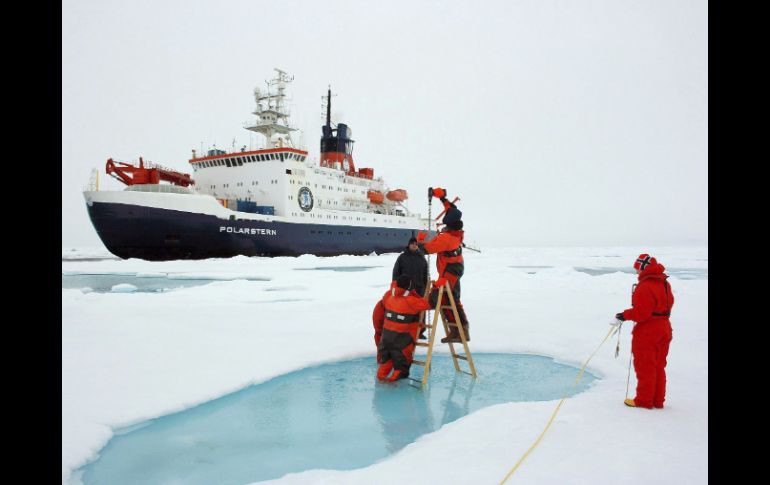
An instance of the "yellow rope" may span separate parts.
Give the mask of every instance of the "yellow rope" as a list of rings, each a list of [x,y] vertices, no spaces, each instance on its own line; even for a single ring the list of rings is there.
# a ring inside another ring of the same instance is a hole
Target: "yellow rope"
[[[599,345],[583,365],[572,388],[564,394],[551,416],[546,426],[537,439],[518,461],[501,482],[500,485],[504,484],[533,450],[537,447],[545,434],[553,422],[555,417],[566,398],[568,393],[577,385],[582,378],[587,365],[605,342],[612,335],[616,328],[612,327]]]

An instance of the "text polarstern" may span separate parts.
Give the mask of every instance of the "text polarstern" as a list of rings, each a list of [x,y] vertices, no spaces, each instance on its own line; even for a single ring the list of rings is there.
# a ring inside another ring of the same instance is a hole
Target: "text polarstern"
[[[266,235],[273,236],[277,235],[277,230],[273,229],[257,228],[240,228],[229,226],[220,226],[220,230],[219,232],[251,234],[252,235]]]

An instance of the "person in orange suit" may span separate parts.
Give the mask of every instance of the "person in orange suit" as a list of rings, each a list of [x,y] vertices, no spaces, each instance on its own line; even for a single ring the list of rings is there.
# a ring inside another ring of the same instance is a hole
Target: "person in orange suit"
[[[396,285],[385,293],[380,302],[382,308],[381,331],[378,345],[377,360],[379,365],[377,372],[377,379],[385,381],[391,381],[407,378],[411,367],[419,323],[420,312],[429,309],[430,305],[427,300],[417,295],[411,291],[411,278],[406,275],[400,275],[396,281]],[[375,331],[376,333],[379,321],[375,322]],[[377,308],[373,318],[377,317]],[[377,342],[377,333],[374,338]]]
[[[451,202],[446,199],[446,190],[442,188],[435,188],[431,190],[432,196],[440,199],[446,211],[442,220],[444,227],[434,239],[426,242],[427,232],[420,232],[417,237],[420,247],[425,253],[437,255],[438,282],[446,280],[450,285],[466,339],[470,340],[468,328],[469,324],[460,299],[461,290],[460,285],[460,279],[464,273],[464,261],[462,252],[464,233],[463,229],[462,212]],[[456,326],[450,326],[450,334],[441,339],[442,343],[461,341],[459,331]],[[438,290],[434,287],[429,300],[434,307],[437,303]],[[445,309],[445,314],[449,322],[455,323],[454,313],[449,309]]]
[[[628,320],[636,322],[632,334],[632,351],[637,383],[635,399],[627,399],[623,402],[629,407],[656,408],[663,408],[666,394],[666,374],[665,370],[672,334],[670,315],[674,302],[674,296],[665,271],[665,267],[647,253],[639,255],[633,266],[639,277],[632,295],[632,307],[616,314],[616,319],[622,322]]]

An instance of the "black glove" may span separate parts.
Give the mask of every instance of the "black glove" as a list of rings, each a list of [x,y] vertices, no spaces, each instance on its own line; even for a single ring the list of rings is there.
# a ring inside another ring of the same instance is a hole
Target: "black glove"
[[[623,316],[623,312],[619,312],[621,313],[617,313],[615,316],[616,319],[622,321],[620,322],[625,321],[625,317]]]

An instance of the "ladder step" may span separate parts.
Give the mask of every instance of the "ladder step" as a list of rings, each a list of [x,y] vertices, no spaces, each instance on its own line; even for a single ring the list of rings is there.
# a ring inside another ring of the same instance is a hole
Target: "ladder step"
[[[455,355],[454,357],[458,359],[462,359],[463,360],[468,361],[467,357],[463,355]]]
[[[425,366],[425,363],[426,362],[414,359],[413,359],[412,363],[414,364],[421,365]]]
[[[417,342],[416,342],[415,346],[425,347],[429,347],[429,343]]]
[[[450,305],[444,305],[439,308],[443,309],[452,309],[454,308]]]

